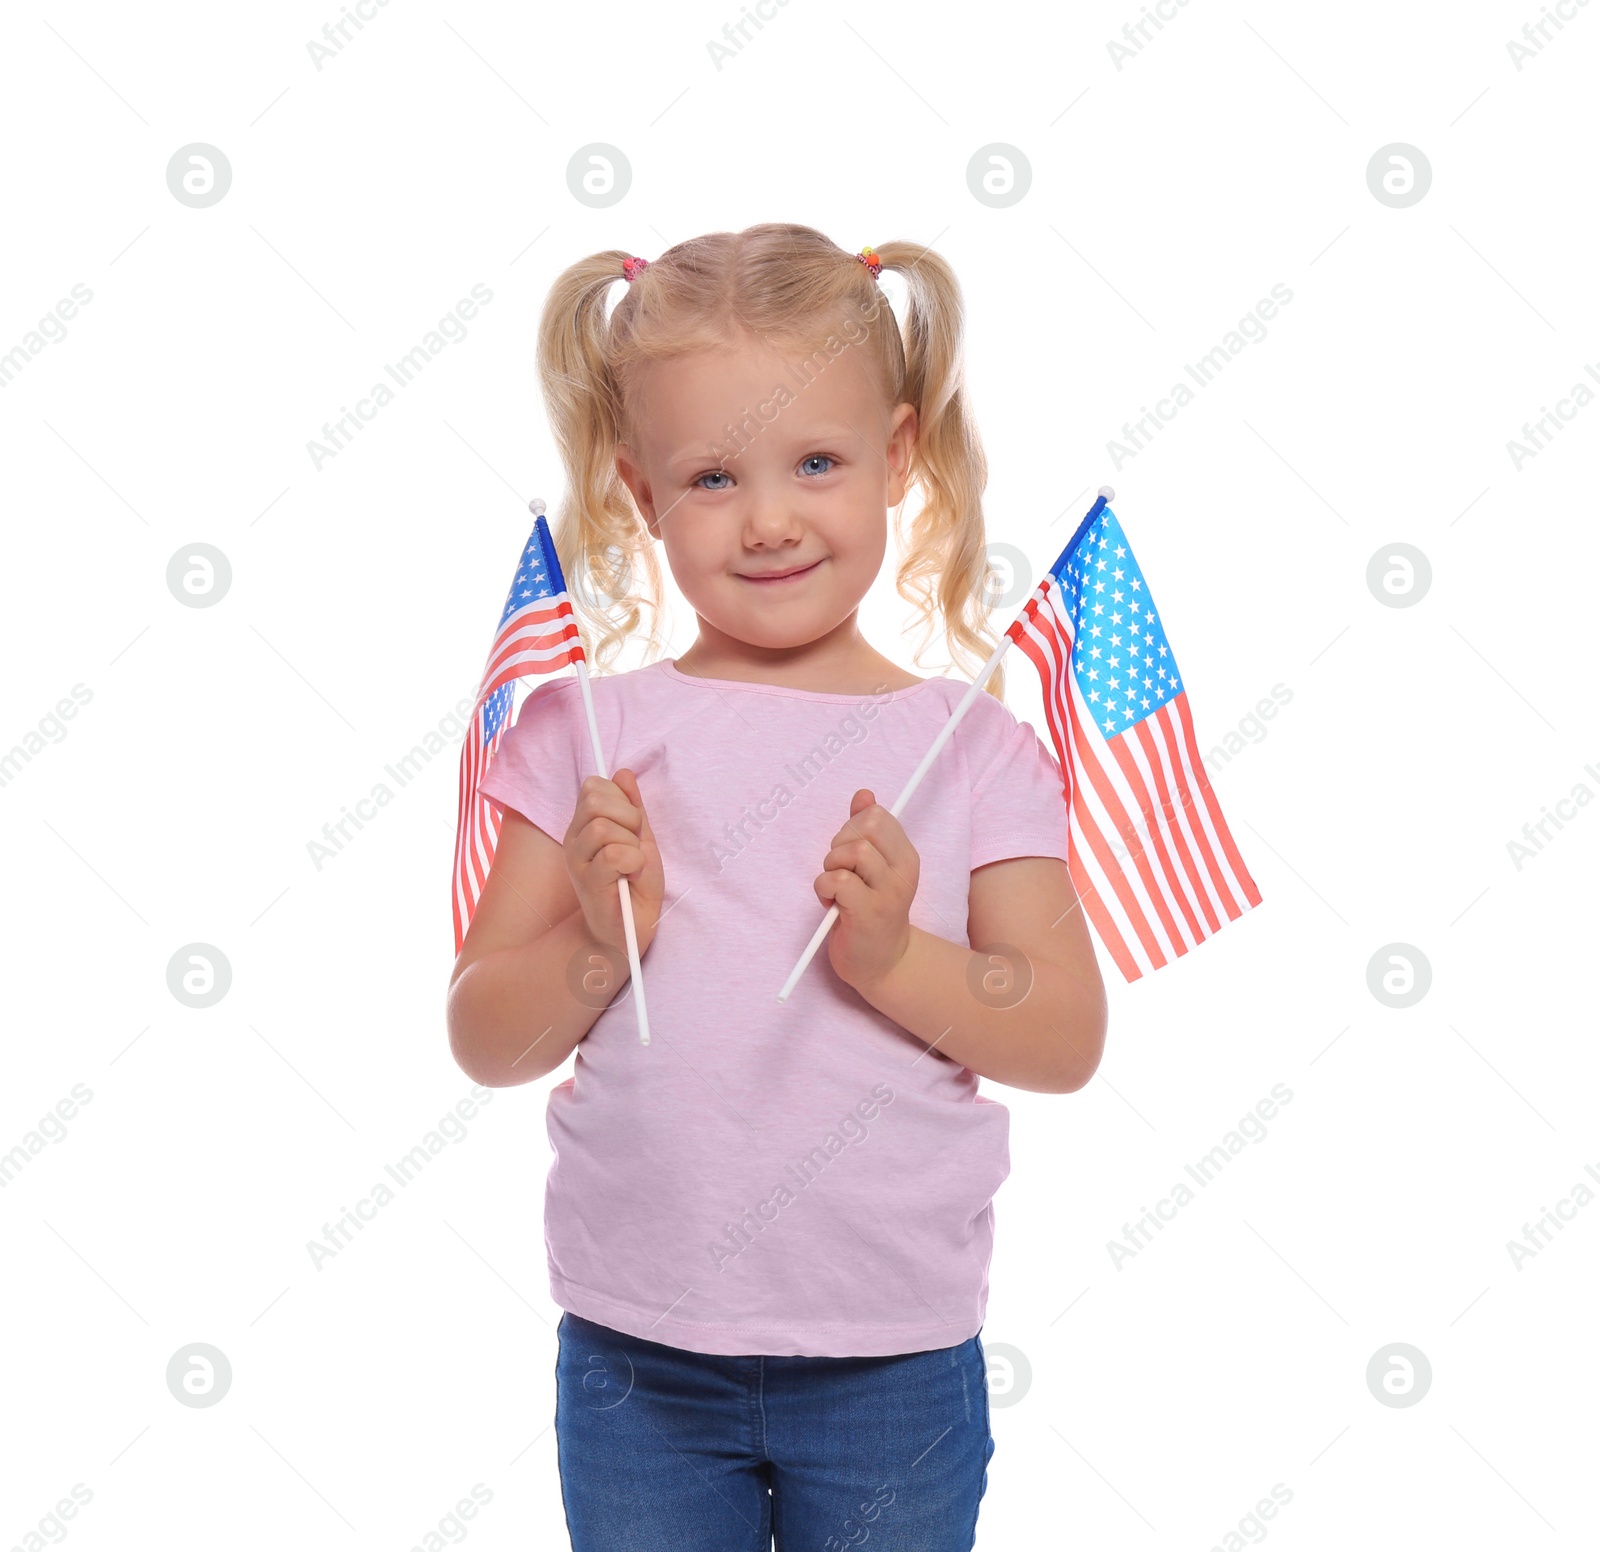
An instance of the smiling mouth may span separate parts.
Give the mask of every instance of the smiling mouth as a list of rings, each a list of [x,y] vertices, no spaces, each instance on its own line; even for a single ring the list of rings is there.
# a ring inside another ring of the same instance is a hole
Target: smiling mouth
[[[743,579],[764,585],[772,585],[795,580],[813,571],[824,557],[809,565],[780,572],[750,575],[751,574],[739,574]]]

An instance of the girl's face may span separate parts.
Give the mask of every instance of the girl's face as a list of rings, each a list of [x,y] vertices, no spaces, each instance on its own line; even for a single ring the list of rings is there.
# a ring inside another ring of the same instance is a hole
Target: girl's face
[[[707,630],[756,647],[781,650],[810,644],[849,621],[880,570],[887,541],[887,509],[902,501],[916,429],[913,405],[887,406],[861,343],[845,345],[838,356],[783,354],[752,336],[742,335],[738,344],[649,364],[636,384],[632,404],[639,445],[618,447],[617,466],[653,536],[662,540],[674,579]]]

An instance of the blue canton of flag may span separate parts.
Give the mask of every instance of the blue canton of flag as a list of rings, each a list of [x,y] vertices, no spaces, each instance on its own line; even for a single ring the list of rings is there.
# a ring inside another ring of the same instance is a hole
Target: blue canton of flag
[[[484,704],[479,721],[482,742],[489,744],[497,740],[512,705],[514,697],[514,684],[507,683],[492,693]]]
[[[1072,666],[1081,693],[1107,738],[1156,712],[1182,689],[1166,634],[1121,525],[1108,506],[1082,539],[1062,554],[1055,572],[1068,605],[1073,641]]]
[[[500,621],[500,629],[504,630],[513,615],[544,598],[566,597],[566,588],[558,557],[546,522],[542,514],[536,521],[510,587]]]

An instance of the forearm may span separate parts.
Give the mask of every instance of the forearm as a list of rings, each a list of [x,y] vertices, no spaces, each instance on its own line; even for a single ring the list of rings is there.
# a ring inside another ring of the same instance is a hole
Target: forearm
[[[452,981],[447,1000],[447,1022],[452,1053],[466,1074],[489,1088],[517,1085],[540,1078],[561,1065],[625,983],[630,973],[626,953],[595,942],[580,908],[529,943],[492,951],[473,961]],[[641,938],[641,954],[649,938]]]
[[[977,952],[912,925],[906,950],[894,968],[876,982],[856,987],[873,1007],[943,1054],[982,1076],[1022,1089],[1049,1092],[1069,1092],[1081,1087],[1092,1075],[1104,1049],[1107,1003],[1098,977],[1089,983],[1044,958],[1012,962],[1008,979],[1004,966],[991,966]],[[1018,1001],[1013,1000],[1031,973],[1031,982]]]

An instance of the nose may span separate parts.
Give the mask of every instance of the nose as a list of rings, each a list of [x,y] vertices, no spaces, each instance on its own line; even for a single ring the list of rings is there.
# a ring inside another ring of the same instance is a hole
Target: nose
[[[777,547],[796,542],[801,536],[801,525],[790,503],[779,493],[758,493],[749,502],[745,524],[744,543],[751,548]]]

